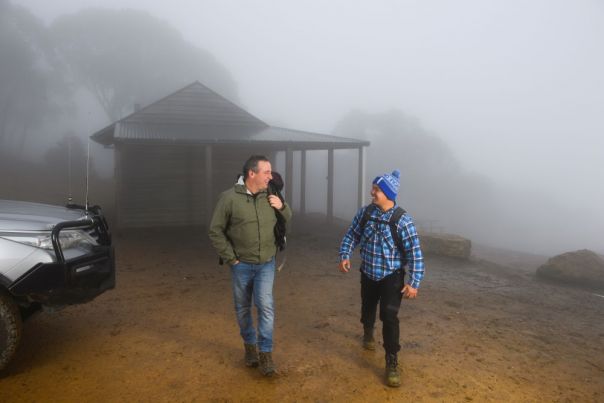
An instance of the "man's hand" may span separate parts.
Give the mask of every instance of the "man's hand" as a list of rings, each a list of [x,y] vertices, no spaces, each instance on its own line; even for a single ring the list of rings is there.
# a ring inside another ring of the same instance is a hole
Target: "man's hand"
[[[272,207],[280,211],[283,206],[283,203],[279,197],[275,195],[269,195],[268,198],[269,203],[271,206]]]
[[[339,267],[338,267],[341,272],[345,273],[349,272],[349,271],[351,267],[350,260],[348,259],[344,259],[339,263]]]
[[[411,299],[413,299],[417,297],[417,293],[418,291],[417,289],[412,287],[408,284],[406,284],[403,288],[401,292],[402,293],[404,298]]]

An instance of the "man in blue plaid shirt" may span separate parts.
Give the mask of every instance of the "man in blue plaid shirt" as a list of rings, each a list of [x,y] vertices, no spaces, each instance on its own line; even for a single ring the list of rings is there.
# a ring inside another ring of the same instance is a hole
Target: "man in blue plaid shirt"
[[[395,200],[398,192],[400,172],[396,170],[389,174],[385,174],[374,179],[371,192],[372,205],[363,207],[358,211],[342,241],[339,252],[340,258],[339,270],[346,274],[351,268],[350,259],[355,247],[360,243],[361,267],[361,292],[362,304],[361,321],[364,327],[363,347],[375,351],[375,344],[373,333],[378,302],[380,306],[380,319],[383,323],[383,343],[386,361],[386,382],[388,386],[400,387],[400,378],[397,355],[400,350],[398,313],[402,298],[416,298],[419,286],[424,274],[424,263],[418,235],[412,219],[405,211],[395,223],[402,249],[397,244],[396,237],[391,234],[390,220],[398,207]],[[365,222],[363,218],[367,209],[370,213]],[[407,269],[407,283],[403,280]]]

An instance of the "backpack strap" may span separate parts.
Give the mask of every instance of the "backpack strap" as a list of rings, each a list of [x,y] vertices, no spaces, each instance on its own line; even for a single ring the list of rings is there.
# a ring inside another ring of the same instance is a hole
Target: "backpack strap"
[[[403,215],[406,214],[406,210],[401,207],[397,206],[390,218],[389,223],[391,234],[396,245],[400,252],[404,260],[405,257],[405,252],[403,242],[398,231],[397,225]]]
[[[373,204],[369,204],[366,208],[361,219],[360,223],[361,235],[363,234],[365,227],[371,216],[372,212],[378,207]]]
[[[390,231],[394,241],[395,245],[399,250],[404,260],[405,257],[405,252],[403,242],[398,231],[397,225],[403,215],[406,214],[406,210],[399,206],[397,206],[391,216],[389,220],[389,225]],[[361,234],[363,234],[365,227],[367,223],[370,219],[373,212],[377,207],[376,205],[370,204],[365,210],[362,217],[360,222]]]

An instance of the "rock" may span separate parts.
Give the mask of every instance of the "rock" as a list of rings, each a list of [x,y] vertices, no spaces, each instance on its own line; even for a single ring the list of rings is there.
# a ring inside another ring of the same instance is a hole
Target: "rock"
[[[422,251],[427,254],[439,255],[464,259],[469,259],[471,252],[471,241],[458,235],[451,234],[429,233],[420,233],[420,239]]]
[[[537,277],[543,279],[568,284],[577,285],[593,289],[604,289],[604,259],[592,251],[586,249],[573,252],[564,253],[551,258],[544,264],[537,269]]]

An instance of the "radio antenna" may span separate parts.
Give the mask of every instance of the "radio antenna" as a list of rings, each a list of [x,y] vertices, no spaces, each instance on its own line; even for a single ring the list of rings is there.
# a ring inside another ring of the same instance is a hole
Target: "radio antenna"
[[[88,200],[89,194],[89,175],[90,155],[90,138],[88,138],[87,145],[87,151],[86,172],[86,183],[85,204],[85,210],[88,211],[89,205],[89,198]]]
[[[72,159],[71,138],[67,136],[68,166],[68,205],[71,205],[73,201],[72,192],[72,171],[71,173],[72,165]]]

